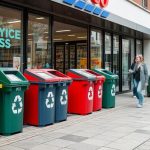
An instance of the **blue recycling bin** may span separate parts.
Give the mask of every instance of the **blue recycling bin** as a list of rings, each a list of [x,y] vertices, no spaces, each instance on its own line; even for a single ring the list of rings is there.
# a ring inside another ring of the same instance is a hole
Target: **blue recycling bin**
[[[55,122],[65,121],[67,118],[68,102],[68,87],[70,83],[70,82],[65,81],[63,82],[57,83],[56,88],[56,95],[55,99],[56,97],[55,110]]]

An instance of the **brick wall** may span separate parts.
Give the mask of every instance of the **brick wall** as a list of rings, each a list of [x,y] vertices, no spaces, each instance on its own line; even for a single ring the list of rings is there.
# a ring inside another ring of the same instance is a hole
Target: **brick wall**
[[[135,2],[140,5],[142,5],[142,0],[132,0]],[[150,0],[146,0],[148,1],[148,8],[147,8],[150,12]]]

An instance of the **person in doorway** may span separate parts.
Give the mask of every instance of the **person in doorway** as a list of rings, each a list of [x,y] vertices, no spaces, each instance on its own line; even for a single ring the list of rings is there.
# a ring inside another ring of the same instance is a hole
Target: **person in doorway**
[[[137,107],[139,108],[143,107],[144,96],[143,95],[142,90],[145,89],[145,85],[148,85],[148,72],[147,67],[145,63],[143,63],[143,59],[142,57],[144,56],[138,55],[136,57],[136,63],[135,65],[132,73],[134,74],[134,85],[135,95],[138,101]]]

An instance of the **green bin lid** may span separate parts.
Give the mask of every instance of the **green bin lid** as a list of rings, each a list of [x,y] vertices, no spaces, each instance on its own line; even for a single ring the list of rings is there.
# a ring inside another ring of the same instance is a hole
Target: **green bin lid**
[[[18,85],[23,86],[28,86],[29,84],[29,83],[26,79],[22,74],[21,72],[14,68],[0,68],[0,84],[4,85],[5,87],[7,86],[11,87],[10,86]]]
[[[114,74],[111,72],[105,69],[94,69],[94,71],[100,74],[105,76],[107,80],[108,79],[118,79],[118,75]]]

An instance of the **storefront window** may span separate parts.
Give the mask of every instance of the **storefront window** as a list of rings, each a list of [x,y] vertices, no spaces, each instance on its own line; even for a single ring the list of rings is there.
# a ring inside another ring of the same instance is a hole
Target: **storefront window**
[[[101,68],[102,66],[102,59],[101,61],[102,55],[102,33],[96,30],[92,30],[94,31],[91,31],[91,69],[97,68]]]
[[[115,35],[113,37],[113,73],[118,75],[119,77],[119,63],[120,65],[119,58],[119,36]],[[117,80],[116,92],[117,91],[119,91],[119,80]]]
[[[110,72],[111,70],[111,60],[112,62],[111,57],[111,35],[108,33],[106,33],[105,36],[105,69],[109,70]]]
[[[82,27],[77,26],[65,23],[54,21],[53,27],[54,25],[53,32],[53,37],[55,56],[55,69],[56,69],[64,73],[69,69],[80,68],[87,68],[87,29]]]
[[[136,54],[142,54],[142,41],[140,40],[136,40]]]
[[[4,7],[0,7],[0,67],[12,67],[22,70],[22,48],[21,50],[22,44],[22,38],[21,33],[22,35],[21,24],[21,12],[16,10]]]
[[[45,68],[49,68],[51,67],[51,63],[50,56],[51,56],[49,46],[50,45],[49,42],[50,41],[49,36],[49,20],[47,17],[43,16],[41,16],[33,14],[29,14],[28,29],[28,43],[27,64],[27,68],[38,68],[36,69]]]

